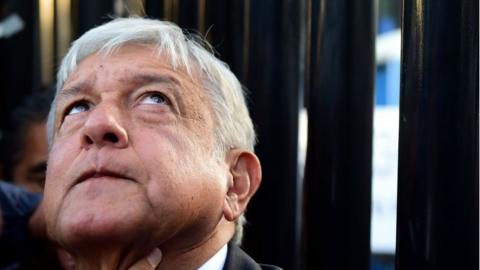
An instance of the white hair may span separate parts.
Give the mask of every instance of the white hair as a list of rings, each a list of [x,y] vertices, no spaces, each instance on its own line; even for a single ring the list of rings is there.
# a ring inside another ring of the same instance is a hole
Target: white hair
[[[127,44],[150,44],[155,46],[158,52],[166,56],[170,64],[174,69],[181,68],[191,75],[193,70],[200,71],[200,82],[210,99],[216,125],[215,133],[217,144],[215,152],[223,158],[230,148],[241,148],[253,151],[256,140],[253,124],[249,114],[241,84],[225,63],[216,58],[207,42],[196,36],[184,32],[175,24],[163,21],[141,18],[117,18],[87,32],[74,42],[62,62],[57,75],[57,94],[62,89],[65,82],[80,62],[90,55],[97,52],[108,54]],[[55,97],[48,119],[48,137],[49,145],[53,143],[55,116],[56,99]],[[245,219],[243,215],[236,221],[236,231],[232,240],[237,244],[241,243]]]

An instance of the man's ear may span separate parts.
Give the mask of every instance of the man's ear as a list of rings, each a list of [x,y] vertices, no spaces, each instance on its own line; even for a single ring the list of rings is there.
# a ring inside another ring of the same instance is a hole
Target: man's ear
[[[262,175],[260,162],[255,154],[249,151],[242,149],[232,149],[227,153],[226,160],[229,167],[229,172],[230,180],[228,184],[228,188],[224,204],[224,216],[229,221],[235,221],[245,210],[249,201],[257,190],[260,184]]]

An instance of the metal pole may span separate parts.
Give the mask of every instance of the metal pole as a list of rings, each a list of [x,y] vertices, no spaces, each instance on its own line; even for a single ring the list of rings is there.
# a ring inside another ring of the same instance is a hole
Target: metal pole
[[[413,1],[404,1],[403,14],[403,30],[400,113],[399,169],[397,227],[397,246],[396,265],[398,270],[433,269],[437,270],[450,269],[476,270],[479,266],[479,234],[478,209],[479,201],[478,192],[479,148],[478,133],[479,129],[478,84],[478,1],[423,0]]]
[[[336,0],[311,0],[312,19],[310,70],[310,90],[308,94],[308,145],[304,189],[305,202],[304,231],[304,262],[303,269],[357,269],[369,270],[370,244],[372,136],[374,73],[375,4],[373,0],[356,1]]]
[[[259,143],[256,150],[262,162],[263,172],[263,181],[247,212],[247,219],[249,223],[246,228],[245,248],[253,258],[260,262],[275,264],[286,269],[298,269],[296,265],[298,260],[299,240],[296,236],[299,229],[297,225],[297,175],[299,99],[300,62],[299,49],[301,45],[300,34],[300,1],[292,0],[264,0],[260,1],[250,1],[249,18],[249,30],[248,67],[246,85],[250,91],[251,111],[258,133]]]

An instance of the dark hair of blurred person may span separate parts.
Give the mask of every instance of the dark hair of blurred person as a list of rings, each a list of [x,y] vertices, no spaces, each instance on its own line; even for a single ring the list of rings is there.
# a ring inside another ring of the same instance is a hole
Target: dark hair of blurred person
[[[10,126],[5,135],[5,141],[3,158],[4,172],[4,179],[12,182],[22,187],[31,192],[42,192],[45,179],[46,162],[48,151],[46,132],[46,123],[51,101],[53,97],[51,91],[47,90],[38,91],[25,99],[12,113],[9,125]]]

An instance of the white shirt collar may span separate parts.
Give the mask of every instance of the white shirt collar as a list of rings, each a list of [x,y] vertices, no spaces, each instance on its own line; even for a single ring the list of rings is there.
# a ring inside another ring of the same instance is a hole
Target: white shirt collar
[[[227,244],[226,244],[212,257],[199,268],[197,269],[200,270],[222,270],[226,260],[227,254]]]

